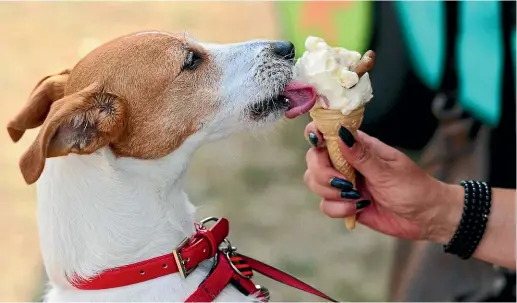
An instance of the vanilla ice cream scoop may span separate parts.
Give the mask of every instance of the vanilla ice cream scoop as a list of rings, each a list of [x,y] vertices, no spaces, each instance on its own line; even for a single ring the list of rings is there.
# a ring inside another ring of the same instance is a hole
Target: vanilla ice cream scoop
[[[354,72],[355,67],[361,62],[361,54],[355,51],[350,51],[344,48],[336,47],[330,47],[323,39],[316,37],[308,37],[305,44],[306,50],[302,56],[296,63],[294,72],[296,79],[311,85],[322,98],[318,98],[320,104],[323,108],[341,111],[343,115],[347,115],[355,109],[368,102],[373,97],[371,83],[367,72],[360,79],[358,74]]]

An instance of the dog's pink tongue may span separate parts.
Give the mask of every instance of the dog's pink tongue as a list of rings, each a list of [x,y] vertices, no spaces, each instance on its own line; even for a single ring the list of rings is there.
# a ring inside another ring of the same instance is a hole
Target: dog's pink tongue
[[[287,84],[283,93],[283,95],[290,100],[290,108],[286,111],[285,116],[290,119],[295,118],[306,113],[314,106],[316,99],[316,93],[313,87],[300,81],[294,80]]]

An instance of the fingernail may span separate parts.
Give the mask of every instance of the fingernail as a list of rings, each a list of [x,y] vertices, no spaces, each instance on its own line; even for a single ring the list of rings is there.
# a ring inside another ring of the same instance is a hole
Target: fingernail
[[[353,188],[353,184],[350,182],[346,180],[335,177],[333,178],[332,178],[330,182],[330,186],[335,188],[348,191],[352,189]]]
[[[343,190],[340,194],[341,198],[346,199],[358,199],[360,197],[360,193],[356,190],[347,190],[349,191]]]
[[[371,201],[367,200],[363,200],[356,203],[356,209],[359,210],[364,208],[370,205],[371,203]]]
[[[312,146],[317,147],[318,145],[318,139],[317,135],[311,132],[310,132],[308,136],[309,142],[310,142]]]
[[[338,134],[341,139],[348,147],[352,147],[355,143],[355,139],[349,130],[343,126],[341,126],[339,130]]]

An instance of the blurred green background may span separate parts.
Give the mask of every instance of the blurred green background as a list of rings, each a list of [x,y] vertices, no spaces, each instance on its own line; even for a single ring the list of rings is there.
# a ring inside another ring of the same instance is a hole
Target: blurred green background
[[[306,189],[301,180],[306,166],[304,158],[308,146],[303,137],[304,127],[308,120],[307,116],[296,121],[282,121],[271,130],[242,134],[204,147],[194,157],[189,173],[189,194],[194,204],[199,207],[198,219],[211,215],[228,217],[232,226],[230,238],[240,251],[286,271],[343,301],[373,301],[386,300],[393,243],[390,238],[376,234],[360,226],[353,232],[346,231],[343,220],[330,220],[319,213],[319,199]],[[0,7],[0,32],[2,39],[0,50],[0,77],[1,97],[0,125],[5,125],[22,106],[37,81],[45,75],[71,67],[86,53],[100,44],[118,36],[134,31],[152,29],[180,32],[186,31],[194,37],[211,42],[233,42],[259,38],[274,39],[289,37],[297,44],[299,55],[307,34],[323,36],[331,43],[362,51],[369,40],[370,24],[368,20],[371,8],[368,2],[315,3],[235,2],[97,2],[93,3],[77,2],[1,2]],[[26,186],[18,169],[18,159],[36,134],[33,130],[18,144],[11,144],[6,131],[0,131],[0,199],[2,210],[0,214],[0,301],[22,301],[39,300],[44,283],[44,272],[40,258],[36,219],[35,186]],[[317,298],[258,277],[257,282],[270,288],[274,301],[313,301]],[[336,35],[336,24],[348,31]]]

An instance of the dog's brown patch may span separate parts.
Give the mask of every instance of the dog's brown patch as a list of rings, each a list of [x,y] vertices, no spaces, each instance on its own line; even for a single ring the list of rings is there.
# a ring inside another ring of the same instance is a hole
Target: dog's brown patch
[[[17,116],[9,123],[7,127],[9,135],[14,142],[17,142],[24,134],[25,130],[38,127],[43,124],[50,109],[51,103],[64,97],[64,90],[69,76],[70,70],[67,69],[57,74],[46,76],[37,83],[31,94],[27,103]]]
[[[177,148],[191,135],[199,130],[200,126],[219,107],[213,94],[220,80],[220,68],[215,65],[202,47],[192,42],[187,42],[183,36],[149,32],[129,35],[114,40],[94,50],[79,62],[72,70],[44,78],[36,87],[24,109],[9,123],[8,130],[13,141],[19,141],[25,130],[43,125],[38,136],[20,161],[20,167],[27,183],[33,183],[39,178],[47,157],[63,156],[70,153],[89,154],[104,146],[110,146],[117,156],[150,159],[163,157]],[[202,57],[202,63],[194,70],[182,69],[189,50]]]

